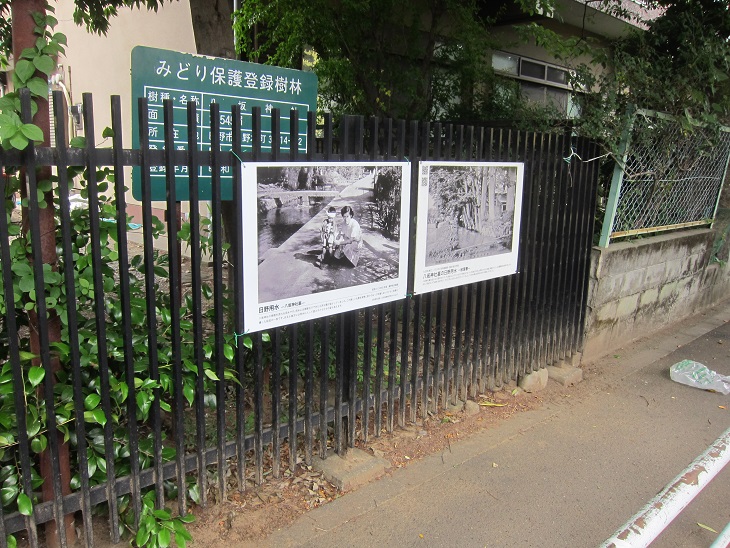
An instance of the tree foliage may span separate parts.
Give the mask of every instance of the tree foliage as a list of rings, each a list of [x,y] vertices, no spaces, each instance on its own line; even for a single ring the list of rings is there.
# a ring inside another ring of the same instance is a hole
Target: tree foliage
[[[544,28],[532,25],[526,28],[538,45],[545,47],[573,69],[573,82],[582,111],[578,124],[583,134],[600,139],[615,151],[629,106],[669,113],[679,117],[688,129],[698,124],[714,126],[730,121],[730,85],[727,77],[730,72],[730,11],[727,4],[717,0],[659,0],[648,6],[664,10],[657,18],[648,23],[646,30],[637,28],[605,45],[582,37],[563,38]],[[576,61],[581,57],[589,61]]]
[[[313,51],[313,70],[319,75],[321,106],[334,112],[381,115],[399,118],[450,118],[470,116],[477,112],[493,117],[522,107],[508,95],[496,93],[496,78],[485,52],[494,47],[488,32],[493,20],[481,15],[480,0],[428,0],[421,2],[405,2],[398,0],[346,0],[335,3],[324,0],[301,2],[294,0],[250,0],[234,16],[234,27],[239,40],[236,49],[250,59],[282,66],[300,68],[304,51]]]
[[[281,0],[250,0],[234,16],[238,50],[252,60],[300,68],[304,52],[313,51],[312,68],[320,78],[321,107],[336,112],[409,118],[460,120],[464,121],[504,119],[541,130],[565,115],[525,100],[516,81],[500,77],[492,70],[489,50],[506,48],[490,39],[490,28],[500,14],[481,0],[404,2],[392,0],[344,0],[340,2]],[[646,29],[638,28],[613,41],[596,41],[584,32],[566,38],[538,22],[519,25],[521,40],[546,48],[572,70],[573,81],[582,110],[579,132],[603,140],[612,150],[622,130],[627,104],[682,115],[690,122],[716,123],[728,120],[728,92],[730,17],[727,4],[717,0],[658,0],[647,7],[665,10]],[[560,16],[553,0],[517,0],[518,7],[527,17],[553,12]],[[633,17],[620,0],[603,0],[591,6],[628,21]]]
[[[730,98],[728,84],[728,74],[730,70],[730,11],[727,3],[714,0],[684,0],[672,2],[663,0],[658,4],[666,9],[665,13],[650,24],[647,32],[635,32],[624,39],[617,41],[612,49],[613,77],[604,84],[606,88],[610,85],[616,90],[625,89],[626,99],[645,108],[660,110],[674,114],[685,114],[711,121],[710,118],[726,119],[730,111]]]

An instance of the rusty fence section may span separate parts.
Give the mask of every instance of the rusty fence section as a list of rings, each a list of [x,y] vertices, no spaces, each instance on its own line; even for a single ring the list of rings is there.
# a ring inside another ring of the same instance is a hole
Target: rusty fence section
[[[111,148],[97,148],[92,130],[78,146],[29,147],[23,152],[0,151],[1,186],[8,214],[0,217],[0,267],[2,271],[2,314],[0,321],[0,474],[2,507],[0,547],[10,533],[36,547],[53,534],[66,546],[69,528],[54,525],[72,519],[82,530],[86,546],[94,545],[92,515],[102,509],[115,543],[126,528],[135,531],[150,499],[157,508],[173,497],[182,516],[192,503],[203,505],[213,491],[219,501],[229,491],[260,483],[268,473],[276,477],[331,450],[339,452],[445,407],[572,355],[581,348],[597,180],[597,163],[565,160],[597,156],[595,144],[563,134],[546,134],[506,129],[346,117],[336,122],[326,114],[318,136],[313,114],[307,121],[291,117],[292,137],[306,124],[310,146],[306,153],[279,150],[279,112],[272,113],[272,150],[265,153],[260,149],[261,111],[253,112],[253,149],[242,151],[240,113],[234,107],[233,152],[220,150],[217,104],[210,104],[212,150],[200,150],[194,104],[185,118],[166,103],[164,126],[166,151],[149,148],[147,120],[140,116],[140,148],[123,148],[123,113],[118,96],[112,99]],[[240,185],[234,184],[233,202],[221,200],[221,170],[240,182],[240,161],[462,160],[526,162],[517,274],[243,336],[240,242],[237,237],[242,223]],[[149,197],[150,173],[165,171],[168,213],[179,211],[174,182],[181,171],[189,172],[189,196],[198,196],[198,172],[210,169],[213,195],[208,209],[191,202],[187,219],[172,213],[160,218],[145,197],[133,220],[129,214],[136,206],[127,202],[131,166],[140,170],[143,195]],[[39,243],[49,235],[39,225],[45,208],[53,208],[57,265],[45,268]],[[173,124],[187,124],[188,150],[176,150]],[[92,96],[84,95],[84,128],[94,128]],[[13,175],[25,172],[26,190],[13,195]],[[67,143],[63,122],[57,122],[55,143]],[[129,243],[134,231],[142,247]],[[36,176],[44,166],[53,176]],[[144,98],[137,110],[147,112]]]

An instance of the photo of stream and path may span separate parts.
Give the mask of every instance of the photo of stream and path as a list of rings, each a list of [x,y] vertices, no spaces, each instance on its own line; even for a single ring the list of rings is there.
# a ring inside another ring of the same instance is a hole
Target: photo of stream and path
[[[260,303],[333,290],[397,278],[399,274],[400,233],[392,227],[401,225],[399,211],[396,219],[386,217],[397,205],[384,203],[379,181],[384,175],[378,168],[343,166],[311,167],[312,172],[304,174],[301,167],[273,167],[269,179],[260,176],[257,189],[258,211],[258,294]],[[336,235],[342,232],[345,225],[341,210],[346,206],[352,207],[354,218],[363,233],[359,260],[355,267],[344,257],[338,259],[328,253],[324,260],[319,260],[323,250],[321,228],[327,217],[327,210],[333,206],[336,211],[334,222]]]

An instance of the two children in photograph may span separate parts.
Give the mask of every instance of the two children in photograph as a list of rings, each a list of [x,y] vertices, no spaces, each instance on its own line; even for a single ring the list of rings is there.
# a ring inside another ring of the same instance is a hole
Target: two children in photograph
[[[321,269],[327,258],[340,260],[344,257],[351,267],[357,266],[363,245],[362,231],[360,225],[354,218],[354,211],[350,205],[341,208],[340,213],[345,224],[338,233],[337,210],[334,206],[330,206],[327,211],[327,215],[320,230],[320,237],[322,245],[322,251],[314,264]]]

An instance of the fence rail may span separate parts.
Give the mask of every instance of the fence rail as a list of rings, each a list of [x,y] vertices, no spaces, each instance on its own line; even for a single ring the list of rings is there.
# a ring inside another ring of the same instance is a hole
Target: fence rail
[[[598,174],[596,163],[565,162],[567,150],[586,158],[597,156],[595,144],[563,134],[346,117],[337,124],[325,114],[323,138],[315,139],[314,115],[306,121],[313,146],[306,154],[279,151],[278,112],[273,112],[273,150],[265,154],[260,151],[261,112],[253,112],[254,149],[242,153],[240,125],[233,125],[233,151],[221,151],[216,134],[217,104],[211,104],[213,152],[198,150],[194,109],[188,108],[188,150],[173,150],[173,108],[165,103],[165,150],[149,150],[145,118],[140,116],[140,149],[123,149],[122,105],[112,97],[112,147],[97,149],[92,131],[87,132],[85,148],[29,148],[21,153],[0,152],[0,169],[10,174],[23,165],[27,176],[23,218],[30,240],[11,217],[0,216],[0,264],[3,276],[1,337],[8,349],[0,358],[0,434],[13,440],[0,453],[0,480],[12,476],[19,484],[3,498],[0,547],[8,534],[22,533],[32,547],[43,543],[48,530],[37,526],[62,522],[65,515],[78,513],[87,547],[93,545],[92,509],[106,504],[112,540],[118,542],[122,526],[135,529],[143,512],[142,493],[153,488],[159,508],[176,490],[178,513],[186,514],[190,500],[203,505],[211,489],[223,498],[227,491],[261,483],[267,470],[275,477],[333,449],[338,452],[433,412],[572,355],[581,348],[589,261]],[[242,271],[240,184],[233,184],[233,202],[221,201],[221,166],[240,182],[240,159],[247,161],[441,160],[522,161],[526,165],[518,270],[514,275],[431,293],[243,337],[241,276],[225,274]],[[141,200],[142,250],[129,245],[128,166],[140,168],[144,196],[149,196],[150,166],[165,166],[168,212],[176,211],[175,167],[188,167],[190,196],[198,196],[196,174],[201,166],[211,166],[213,194],[209,219],[192,202],[188,227],[169,212],[164,224],[154,218],[151,200]],[[39,199],[56,210],[58,231],[50,235],[59,250],[57,270],[42,267]],[[40,495],[38,466],[46,454],[51,460],[50,489]],[[190,247],[189,280],[183,278],[179,245],[182,237]],[[35,177],[38,167],[54,168],[53,201],[47,183]],[[94,128],[92,96],[84,95],[84,128]],[[88,201],[88,208],[72,209],[69,192],[80,191]],[[21,492],[35,501],[31,512],[21,513]],[[1,180],[0,191],[10,203],[11,177]],[[27,269],[17,265],[27,247],[33,254]],[[65,143],[64,123],[56,123],[56,143]],[[63,527],[56,527],[62,546],[68,542]],[[224,250],[224,224],[233,244]],[[295,135],[301,122],[293,115],[290,127]],[[160,239],[167,236],[167,250],[158,250]],[[233,119],[239,124],[241,112],[233,108]],[[83,168],[85,183],[79,184],[78,170]],[[37,325],[37,343],[28,327]],[[201,257],[211,254],[211,268]],[[138,112],[148,111],[142,98]],[[15,421],[3,420],[12,411]]]

